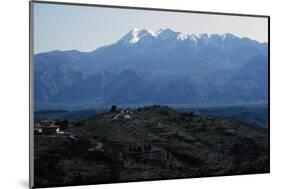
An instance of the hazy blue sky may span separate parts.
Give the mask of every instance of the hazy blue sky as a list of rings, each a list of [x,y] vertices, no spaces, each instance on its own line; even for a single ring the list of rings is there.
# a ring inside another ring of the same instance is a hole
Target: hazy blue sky
[[[44,4],[35,3],[34,8],[34,47],[35,53],[44,52],[54,50],[70,50],[74,49],[82,51],[91,51],[101,46],[115,42],[133,28],[157,30],[160,29],[170,28],[175,31],[195,34],[204,33],[231,33],[241,37],[248,37],[261,42],[267,42],[267,18],[262,18],[246,17],[213,15],[154,11],[120,9],[62,5]]]

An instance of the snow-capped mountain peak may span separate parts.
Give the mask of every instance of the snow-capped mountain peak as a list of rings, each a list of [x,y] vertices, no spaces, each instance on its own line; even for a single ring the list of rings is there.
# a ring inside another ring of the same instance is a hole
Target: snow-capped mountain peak
[[[189,34],[183,33],[179,33],[177,37],[177,39],[182,41],[187,39],[191,36]]]
[[[170,29],[160,29],[159,31],[158,29],[157,36],[158,38],[165,39],[176,38],[179,33],[180,32],[176,32]]]
[[[198,37],[194,34],[191,34],[188,38],[189,40],[195,43],[199,42],[198,41]]]
[[[132,29],[130,32],[129,32],[122,38],[119,40],[124,43],[134,44],[138,42],[142,39],[144,38],[148,38],[155,37],[156,35],[152,30],[148,29],[141,29],[141,30],[137,28]]]
[[[222,39],[224,40],[228,38],[228,39],[235,38],[235,36],[229,33],[225,33],[221,35]]]
[[[139,39],[138,33],[139,35],[140,30],[136,28],[135,28],[130,32],[131,36],[131,39],[129,41],[130,43],[134,43],[138,42],[140,38]]]
[[[136,44],[140,42],[148,43],[152,42],[156,40],[159,41],[164,40],[164,41],[168,40],[175,41],[179,41],[184,42],[182,41],[187,41],[191,42],[195,44],[199,42],[208,43],[212,38],[216,38],[222,40],[231,39],[237,37],[229,33],[221,34],[222,35],[216,34],[211,34],[203,33],[196,35],[197,34],[192,34],[181,32],[177,32],[170,29],[160,29],[156,31],[155,31],[148,29],[142,29],[134,28],[118,41],[118,42],[122,42],[124,44],[131,45]]]

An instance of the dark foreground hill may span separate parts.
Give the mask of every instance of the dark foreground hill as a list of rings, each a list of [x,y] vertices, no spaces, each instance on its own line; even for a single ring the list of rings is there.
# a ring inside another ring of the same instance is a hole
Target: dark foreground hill
[[[56,136],[40,135],[35,136],[35,186],[50,186],[84,184],[146,180],[211,176],[239,174],[262,173],[269,172],[268,130],[241,122],[228,119],[193,115],[193,113],[180,112],[167,107],[157,106],[152,106],[126,112],[108,112],[94,118],[72,123],[69,129],[71,136],[60,135]]]

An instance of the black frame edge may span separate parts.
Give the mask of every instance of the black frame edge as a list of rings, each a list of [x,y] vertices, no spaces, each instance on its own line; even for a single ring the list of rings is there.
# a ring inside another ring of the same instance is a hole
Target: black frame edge
[[[33,114],[33,99],[34,101],[33,94],[33,73],[33,63],[34,49],[33,40],[34,42],[33,36],[34,38],[34,25],[33,21],[34,17],[34,13],[33,0],[29,1],[29,188],[34,188],[34,145],[33,126],[34,128],[33,121],[34,123],[33,118],[34,118]]]
[[[66,5],[75,6],[97,7],[104,8],[111,8],[130,9],[138,10],[157,11],[174,12],[185,13],[204,14],[218,15],[231,16],[238,16],[251,17],[268,18],[271,16],[267,15],[258,15],[252,14],[236,13],[216,12],[188,10],[178,9],[172,9],[160,8],[140,7],[129,6],[113,5],[98,4],[82,3],[63,2],[47,1],[35,0],[31,0],[33,3],[46,4]]]

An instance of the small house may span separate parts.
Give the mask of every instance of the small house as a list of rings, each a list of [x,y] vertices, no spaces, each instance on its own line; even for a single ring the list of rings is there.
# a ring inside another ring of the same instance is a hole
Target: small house
[[[34,134],[37,135],[43,134],[43,128],[41,127],[34,127]]]
[[[126,114],[124,115],[124,119],[130,119],[130,115]]]
[[[52,124],[50,125],[49,126],[44,128],[43,132],[46,134],[56,134],[60,132],[60,127],[61,126]]]
[[[39,135],[43,133],[43,128],[39,122],[35,122],[34,125],[34,133],[35,135]]]

